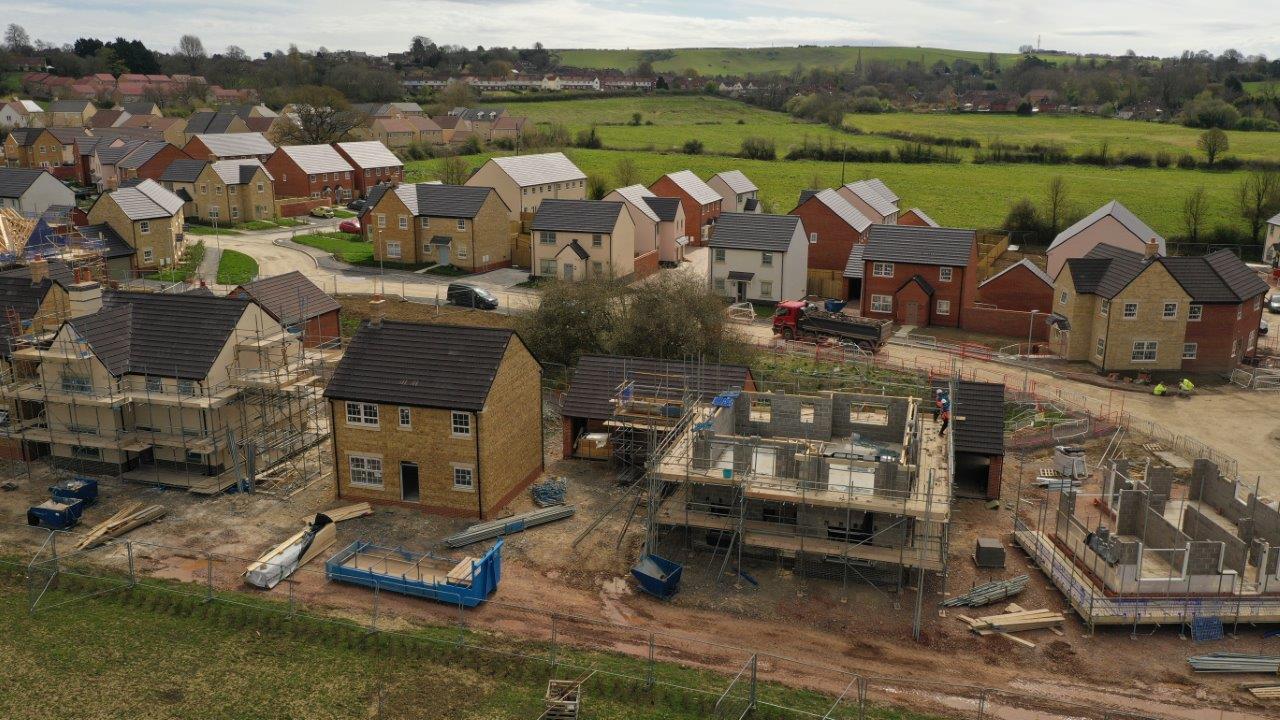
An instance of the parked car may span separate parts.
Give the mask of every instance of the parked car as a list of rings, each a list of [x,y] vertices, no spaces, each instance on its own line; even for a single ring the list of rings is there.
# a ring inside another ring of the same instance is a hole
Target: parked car
[[[340,232],[355,234],[361,234],[361,229],[358,222],[351,220],[345,220],[339,223],[338,228]]]
[[[497,298],[491,293],[484,289],[459,283],[451,283],[447,289],[447,299],[450,304],[469,308],[489,310],[497,309],[499,305]]]
[[[366,200],[358,197],[347,204],[347,209],[358,213],[363,211],[366,204]]]
[[[1271,314],[1280,314],[1280,292],[1269,297],[1267,304],[1267,308]]]
[[[331,207],[315,207],[310,212],[310,216],[318,218],[334,218],[334,213]]]

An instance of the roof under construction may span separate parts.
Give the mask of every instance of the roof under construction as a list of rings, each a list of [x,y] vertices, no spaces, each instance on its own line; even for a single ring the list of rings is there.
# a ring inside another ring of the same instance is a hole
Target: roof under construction
[[[615,408],[612,401],[620,384],[630,380],[642,382],[650,392],[663,385],[670,390],[671,399],[679,399],[686,390],[693,392],[701,399],[706,400],[728,389],[752,387],[755,383],[749,367],[737,365],[703,364],[625,356],[599,355],[585,355],[580,358],[571,378],[570,388],[563,401],[563,416],[603,420],[613,418]]]

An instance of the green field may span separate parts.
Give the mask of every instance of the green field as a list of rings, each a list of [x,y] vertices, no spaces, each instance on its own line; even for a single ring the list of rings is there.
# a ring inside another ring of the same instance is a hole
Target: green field
[[[567,49],[554,51],[559,57],[562,65],[571,67],[625,70],[636,67],[645,52],[671,53],[672,57],[653,61],[655,71],[682,73],[692,68],[702,75],[736,75],[792,72],[795,67],[847,70],[855,68],[860,52],[863,63],[882,62],[898,65],[916,61],[928,67],[940,60],[948,64],[960,59],[980,64],[987,59],[989,53],[983,52],[912,47],[866,46],[803,46],[770,48],[690,48],[656,51],[597,49]],[[1001,66],[1012,66],[1021,56],[1015,53],[996,53]]]
[[[1250,94],[1271,96],[1280,95],[1280,80],[1274,79],[1269,80],[1244,82],[1242,85],[1245,91]]]
[[[949,226],[982,228],[999,227],[1012,201],[1026,196],[1039,202],[1049,179],[1059,175],[1066,180],[1070,203],[1080,216],[1113,199],[1118,199],[1167,237],[1181,233],[1180,211],[1183,200],[1197,185],[1205,186],[1209,200],[1209,227],[1219,223],[1239,225],[1234,213],[1236,187],[1243,173],[1214,173],[1168,169],[1101,168],[1089,166],[990,165],[952,164],[848,163],[845,174],[846,181],[879,176],[901,196],[903,208],[919,206],[940,223]],[[613,175],[621,158],[630,158],[637,169],[639,181],[648,184],[664,173],[687,168],[706,178],[722,170],[741,169],[761,188],[761,197],[770,212],[787,213],[795,206],[800,190],[810,187],[815,178],[823,186],[837,186],[841,178],[841,163],[809,161],[751,161],[729,157],[575,149],[566,152],[586,173],[602,175],[614,186]],[[436,179],[440,160],[410,162],[407,166],[409,182]],[[479,167],[488,156],[480,155],[465,158],[472,168]]]
[[[359,235],[337,232],[330,233],[315,233],[298,235],[292,238],[294,242],[319,249],[332,254],[338,260],[352,264],[367,264],[373,261],[373,247],[372,243],[361,240]]]
[[[259,269],[257,262],[250,256],[237,251],[228,249],[221,252],[217,272],[217,280],[218,284],[237,285],[249,282],[258,275]]]

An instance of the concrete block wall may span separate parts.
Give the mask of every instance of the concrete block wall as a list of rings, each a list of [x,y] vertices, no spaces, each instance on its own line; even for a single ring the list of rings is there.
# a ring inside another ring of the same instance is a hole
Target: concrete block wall
[[[735,432],[740,435],[758,435],[764,437],[781,437],[820,440],[832,440],[832,403],[830,397],[822,396],[789,395],[777,393],[743,393],[734,405],[735,423]],[[751,399],[761,402],[767,400],[770,406],[769,420],[751,420]],[[805,421],[808,410],[812,410],[812,421]]]
[[[830,433],[835,438],[846,438],[854,432],[867,439],[880,442],[901,442],[908,410],[909,400],[903,398],[864,394],[844,393],[834,393],[832,396]],[[850,408],[863,405],[884,406],[887,411],[887,422],[884,426],[852,422]]]
[[[1117,515],[1115,531],[1117,534],[1135,536],[1144,539],[1144,519],[1149,509],[1150,493],[1145,490],[1122,490],[1119,494],[1119,502],[1116,509]]]
[[[1280,546],[1280,512],[1268,505],[1264,504],[1255,496],[1250,493],[1249,502],[1250,512],[1253,522],[1253,536],[1265,539],[1274,546]]]
[[[1183,548],[1192,539],[1162,516],[1148,509],[1146,513],[1145,527],[1140,528],[1141,532],[1140,536],[1145,547],[1159,549]]]
[[[874,487],[877,493],[884,492],[892,494],[905,493],[910,490],[910,474],[896,463],[886,462],[878,462],[875,470]]]
[[[1207,504],[1233,523],[1238,523],[1241,517],[1250,515],[1248,505],[1236,497],[1237,483],[1222,477],[1216,464],[1206,459],[1198,459],[1194,461],[1189,488],[1189,497]]]
[[[1188,574],[1193,576],[1216,575],[1222,573],[1224,548],[1223,543],[1210,541],[1196,541],[1188,544],[1187,549],[1188,554],[1186,568]]]
[[[1056,511],[1055,532],[1056,538],[1065,539],[1069,537],[1069,531],[1071,522],[1074,518],[1074,511],[1076,499],[1076,492],[1068,490],[1060,493],[1059,496],[1058,507]]]
[[[1192,506],[1186,506],[1184,510],[1182,520],[1182,532],[1195,541],[1214,541],[1224,543],[1223,565],[1243,574],[1246,568],[1247,552],[1247,545],[1231,532],[1223,528]]]
[[[1150,507],[1157,512],[1163,514],[1171,494],[1174,478],[1173,467],[1149,467],[1146,474],[1146,483],[1152,494]]]

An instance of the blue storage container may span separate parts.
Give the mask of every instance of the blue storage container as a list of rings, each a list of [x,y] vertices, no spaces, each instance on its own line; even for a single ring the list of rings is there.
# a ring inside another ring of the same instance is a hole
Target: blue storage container
[[[67,530],[78,524],[84,509],[84,502],[77,498],[70,498],[65,500],[51,499],[28,509],[27,514],[28,525],[41,527],[54,530]]]
[[[49,488],[52,497],[57,500],[78,499],[83,501],[85,505],[92,505],[98,497],[98,483],[95,479],[79,476],[75,476],[70,479],[60,481]]]
[[[675,562],[654,554],[648,554],[641,557],[638,563],[633,567],[631,571],[643,590],[648,593],[665,600],[670,598],[677,593],[683,566]]]
[[[836,313],[842,311],[847,304],[847,301],[832,299],[827,299],[824,303],[824,307],[827,312]]]

